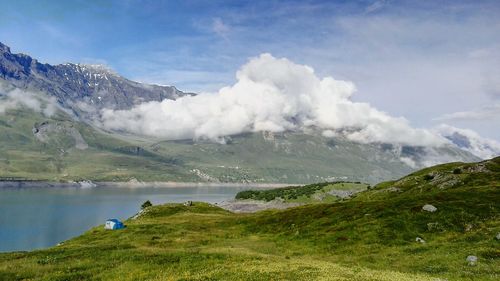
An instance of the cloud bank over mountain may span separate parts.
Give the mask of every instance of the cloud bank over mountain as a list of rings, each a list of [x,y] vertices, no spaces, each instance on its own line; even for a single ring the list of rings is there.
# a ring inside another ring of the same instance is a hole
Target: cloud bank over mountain
[[[405,118],[392,116],[366,103],[352,101],[356,88],[352,82],[335,79],[331,77],[320,78],[311,67],[294,63],[286,58],[276,58],[267,53],[251,59],[237,71],[234,85],[221,88],[218,92],[195,95],[187,95],[172,99],[159,99],[147,102],[139,101],[127,109],[112,109],[85,102],[85,98],[74,102],[70,100],[60,104],[56,97],[44,92],[34,92],[20,89],[13,85],[0,84],[0,114],[12,109],[25,108],[41,113],[48,117],[60,110],[80,120],[92,121],[97,125],[113,131],[124,131],[168,140],[185,139],[207,139],[224,143],[228,136],[241,133],[266,131],[273,132],[296,131],[319,131],[326,137],[342,136],[359,143],[377,143],[394,144],[396,156],[401,154],[401,160],[413,167],[423,164],[428,165],[456,160],[457,155],[445,160],[438,150],[444,146],[454,145],[481,158],[489,158],[500,155],[500,144],[493,140],[483,138],[473,131],[460,129],[446,125],[431,129],[413,128]],[[425,159],[417,159],[402,152],[406,146],[420,147],[416,151],[425,151]],[[104,92],[97,92],[99,100]]]
[[[356,90],[354,84],[348,81],[335,80],[331,77],[319,78],[311,67],[294,63],[285,58],[276,58],[269,54],[263,54],[252,59],[240,68],[236,75],[237,81],[234,85],[222,88],[216,93],[193,96],[159,102],[149,102],[138,105],[129,110],[116,110],[106,109],[102,111],[102,124],[106,129],[120,130],[167,139],[195,139],[204,138],[218,140],[225,136],[245,132],[298,130],[313,126],[322,130],[324,135],[331,136],[341,133],[351,140],[364,143],[380,142],[424,146],[440,146],[448,141],[428,130],[412,128],[407,120],[401,117],[393,117],[365,103],[355,102],[350,99]]]
[[[500,155],[500,143],[494,140],[482,137],[474,131],[467,129],[462,129],[447,125],[443,124],[434,129],[438,134],[439,134],[450,140],[455,145],[464,150],[468,151],[477,156],[481,158],[486,159],[492,158]]]
[[[39,112],[43,114],[48,117],[53,115],[58,109],[57,103],[54,97],[49,98],[44,95],[42,95],[26,91],[16,88],[10,88],[0,84],[0,114],[2,114],[9,110],[24,107],[34,111]]]

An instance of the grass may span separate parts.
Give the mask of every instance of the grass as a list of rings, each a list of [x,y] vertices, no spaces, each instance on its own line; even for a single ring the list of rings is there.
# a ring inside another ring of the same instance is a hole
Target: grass
[[[197,177],[189,172],[180,161],[167,156],[156,155],[148,150],[141,149],[139,144],[135,144],[119,139],[112,135],[97,130],[83,123],[75,122],[68,116],[61,113],[49,118],[29,110],[15,109],[0,115],[0,179],[22,179],[52,181],[75,181],[80,180],[109,181],[127,181],[133,179],[145,181],[198,181]],[[43,143],[37,140],[31,131],[35,123],[48,122],[66,127],[76,128],[88,145],[87,149],[81,150],[74,148],[74,140],[64,133],[59,132],[53,133],[47,143]]]
[[[323,183],[319,183],[302,186],[295,186],[266,190],[247,190],[237,193],[236,198],[242,200],[248,199],[255,200],[259,200],[268,202],[276,199],[280,199],[288,203],[332,203],[340,199],[336,196],[329,193],[333,191],[347,191],[355,193],[369,188],[368,184],[348,182],[327,182]]]
[[[106,231],[100,227],[91,230],[82,236],[51,249],[29,253],[14,253],[0,256],[0,275],[11,280],[187,280],[242,280],[303,279],[332,280],[331,276],[336,276],[337,280],[350,279],[357,280],[392,280],[396,277],[401,280],[426,280],[425,275],[400,273],[389,270],[377,270],[358,266],[354,267],[338,264],[334,258],[316,254],[309,247],[303,250],[296,237],[292,239],[277,238],[271,233],[266,232],[260,233],[249,230],[257,220],[251,216],[235,215],[203,203],[197,203],[190,207],[179,205],[166,205],[151,208],[147,214],[135,221],[127,221],[127,228],[119,231]]]
[[[127,220],[124,230],[108,231],[99,226],[59,246],[37,251],[0,254],[0,280],[445,280],[498,280],[500,276],[500,242],[494,238],[500,230],[500,157],[491,161],[475,164],[456,163],[434,167],[412,174],[397,181],[384,183],[357,194],[354,198],[333,203],[311,204],[285,210],[272,210],[249,214],[235,214],[205,203],[195,202],[193,206],[171,204],[149,207],[137,218]],[[477,255],[478,264],[470,267],[465,260],[468,255]],[[424,212],[421,207],[430,203],[439,209],[434,213]],[[427,243],[415,242],[416,237],[422,237]],[[454,173],[454,169],[461,169],[462,173]]]

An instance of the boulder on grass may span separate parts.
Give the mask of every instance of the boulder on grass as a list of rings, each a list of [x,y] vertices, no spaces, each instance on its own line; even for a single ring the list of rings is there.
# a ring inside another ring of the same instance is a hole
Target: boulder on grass
[[[423,206],[422,209],[423,210],[429,212],[433,212],[437,211],[437,208],[435,206],[428,204],[427,204]]]
[[[469,265],[473,266],[476,265],[478,259],[477,256],[472,255],[468,255],[470,256],[467,256],[466,261],[467,261]]]
[[[422,243],[426,243],[427,242],[423,239],[419,237],[416,237],[416,242]]]

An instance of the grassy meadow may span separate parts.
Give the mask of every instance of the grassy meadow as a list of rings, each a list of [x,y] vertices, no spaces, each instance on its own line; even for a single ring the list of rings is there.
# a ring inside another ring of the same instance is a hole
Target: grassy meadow
[[[295,186],[265,190],[248,190],[239,192],[235,198],[241,200],[245,200],[247,199],[264,201],[268,202],[273,200],[280,199],[286,203],[332,203],[349,197],[370,187],[370,185],[362,183],[346,182],[327,182],[323,183],[319,183],[302,186]],[[343,196],[338,196],[335,191],[344,191]]]
[[[279,211],[272,210],[249,214],[235,214],[213,205],[197,202],[192,206],[170,204],[148,207],[140,215],[125,222],[127,227],[122,230],[108,231],[99,225],[80,236],[48,249],[26,252],[0,253],[0,280],[498,280],[500,276],[500,241],[494,237],[500,232],[500,157],[493,160],[476,164],[451,163],[423,170],[393,182],[384,183],[357,194],[352,199],[329,203],[311,204]],[[438,209],[434,213],[421,210],[424,204],[431,204]],[[470,254],[478,257],[476,265],[469,265],[466,259]],[[416,237],[424,239],[425,243],[417,242]]]

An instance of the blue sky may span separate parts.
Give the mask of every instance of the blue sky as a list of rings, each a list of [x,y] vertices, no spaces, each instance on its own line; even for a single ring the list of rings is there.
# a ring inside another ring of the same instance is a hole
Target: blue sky
[[[471,128],[486,136],[500,140],[500,74],[500,2],[496,1],[221,1],[150,1],[146,0],[98,1],[1,1],[0,20],[0,41],[10,46],[13,51],[27,53],[43,62],[53,63],[76,62],[105,64],[130,79],[153,83],[174,85],[181,89],[199,92],[211,92],[235,82],[235,72],[250,58],[265,52],[313,67],[319,76],[329,76],[354,82],[358,89],[355,100],[368,102],[378,108],[396,116],[406,116],[413,125],[429,127],[442,122],[461,127]]]

